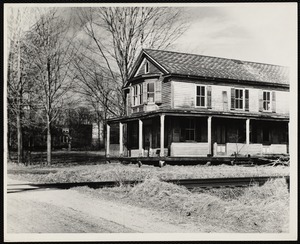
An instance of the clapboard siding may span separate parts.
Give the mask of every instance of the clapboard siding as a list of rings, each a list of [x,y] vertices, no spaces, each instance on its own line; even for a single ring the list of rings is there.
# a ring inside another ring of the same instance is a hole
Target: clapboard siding
[[[141,64],[136,73],[134,76],[135,77],[139,76],[140,75],[144,75],[145,73],[145,67],[146,59],[144,59],[141,63]],[[152,74],[160,74],[161,72],[156,66],[151,63],[151,61],[147,61],[149,62],[149,72],[147,73]]]
[[[276,111],[277,113],[288,114],[289,112],[289,99],[290,97],[288,92],[278,91],[276,91]]]
[[[171,156],[183,156],[187,157],[200,156],[207,156],[208,152],[208,143],[195,143],[197,142],[188,143],[184,142],[184,143],[177,142],[173,142],[171,145]]]
[[[165,109],[170,109],[171,107],[171,82],[169,81],[165,82],[162,82],[162,105],[161,103],[160,108]]]
[[[235,154],[236,153],[242,155],[246,155],[250,154],[251,155],[262,154],[262,149],[263,145],[261,144],[247,144],[249,145],[242,143],[226,143],[226,152],[227,156],[231,156]]]
[[[249,90],[249,112],[253,112],[255,113],[259,112],[259,100],[261,92],[266,89],[261,89],[249,87],[234,86],[216,85],[211,85],[212,109],[210,110],[219,111],[225,111],[230,110],[230,106],[231,88],[240,88]],[[204,108],[195,108],[195,85],[208,85],[207,83],[195,82],[185,82],[173,81],[173,92],[172,97],[175,110],[176,109],[184,108],[185,109],[199,110]],[[289,114],[289,91],[275,91],[276,95],[276,113],[283,114]],[[224,107],[224,98],[225,94],[227,97],[227,102]],[[272,91],[271,89],[266,91]]]
[[[174,108],[190,108],[194,107],[195,93],[195,86],[193,83],[177,82],[173,82],[173,92],[174,90],[173,96]]]

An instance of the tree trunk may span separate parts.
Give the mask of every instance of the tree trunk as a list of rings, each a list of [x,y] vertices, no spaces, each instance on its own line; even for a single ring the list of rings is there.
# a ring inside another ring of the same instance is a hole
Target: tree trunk
[[[51,144],[51,127],[49,116],[47,118],[47,165],[51,165],[51,155],[52,151]]]
[[[103,134],[104,144],[103,142],[104,146],[105,158],[106,160],[107,154],[106,155],[107,148],[106,150],[107,146],[107,140],[106,129],[107,125],[105,124],[107,124],[106,117],[103,122]]]
[[[98,149],[101,150],[101,123],[100,125],[101,122],[99,118],[97,122],[98,128]]]
[[[18,76],[17,78],[19,83],[18,94],[17,103],[18,101],[17,114],[17,135],[18,153],[18,163],[23,163],[23,151],[22,125],[21,119],[22,113],[22,108],[23,110],[22,103],[22,98],[23,92],[22,88],[21,71],[21,61],[20,42],[18,45]]]
[[[18,111],[17,114],[17,137],[18,153],[18,163],[23,163],[23,150],[22,133],[21,116],[20,111]]]

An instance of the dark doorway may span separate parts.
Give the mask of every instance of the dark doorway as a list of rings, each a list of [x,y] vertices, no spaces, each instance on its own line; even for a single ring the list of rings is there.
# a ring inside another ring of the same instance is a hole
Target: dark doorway
[[[218,125],[217,128],[217,143],[220,144],[225,144],[226,142],[226,133],[227,135],[226,129],[226,125]]]
[[[263,144],[270,144],[270,128],[268,126],[264,126],[262,131],[263,133]]]

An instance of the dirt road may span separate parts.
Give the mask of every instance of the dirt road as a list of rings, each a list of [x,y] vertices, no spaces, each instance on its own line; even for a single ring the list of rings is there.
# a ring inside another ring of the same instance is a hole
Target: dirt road
[[[98,198],[72,190],[34,189],[28,190],[30,185],[16,185],[25,182],[20,182],[9,180],[8,185],[7,204],[7,232],[10,233],[136,233],[140,232],[145,233],[168,233],[175,232],[179,233],[188,232],[201,232],[195,226],[185,223],[180,224],[172,222],[170,217],[159,212],[154,211],[135,206],[126,205],[119,202],[114,202]]]

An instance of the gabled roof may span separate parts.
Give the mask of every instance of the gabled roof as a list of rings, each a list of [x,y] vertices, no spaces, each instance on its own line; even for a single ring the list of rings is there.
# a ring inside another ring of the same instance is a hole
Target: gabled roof
[[[289,68],[283,66],[260,63],[224,58],[199,55],[160,50],[144,49],[137,60],[138,63],[144,55],[151,60],[159,67],[165,71],[164,74],[190,76],[211,78],[228,79],[232,80],[249,81],[272,83],[285,85],[289,85]]]

